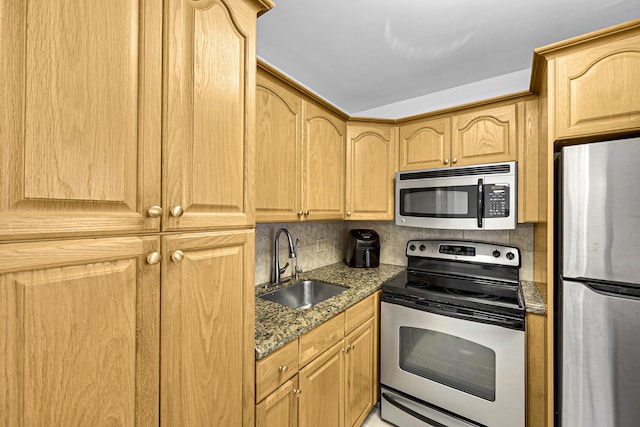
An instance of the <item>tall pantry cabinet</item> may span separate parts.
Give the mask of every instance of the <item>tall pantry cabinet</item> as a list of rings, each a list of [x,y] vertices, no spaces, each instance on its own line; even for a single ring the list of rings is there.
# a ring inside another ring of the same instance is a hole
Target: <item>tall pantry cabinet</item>
[[[0,111],[0,387],[0,426],[49,425],[253,425],[253,306],[254,256],[253,171],[255,107],[255,28],[257,13],[273,6],[270,0],[161,0],[106,2],[17,2],[0,0],[0,94],[4,104]]]

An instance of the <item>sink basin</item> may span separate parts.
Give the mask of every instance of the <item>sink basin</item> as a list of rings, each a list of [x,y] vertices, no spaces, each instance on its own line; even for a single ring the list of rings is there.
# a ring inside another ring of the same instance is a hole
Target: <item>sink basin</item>
[[[347,288],[318,281],[306,280],[292,285],[287,286],[278,290],[261,295],[261,298],[287,306],[293,308],[297,308],[304,309],[312,307],[321,302],[346,290]]]

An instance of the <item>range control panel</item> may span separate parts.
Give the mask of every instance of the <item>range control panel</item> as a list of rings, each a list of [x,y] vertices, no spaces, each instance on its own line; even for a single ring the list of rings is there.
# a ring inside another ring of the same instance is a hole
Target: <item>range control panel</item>
[[[460,241],[426,240],[410,240],[407,244],[406,255],[409,257],[420,257],[427,258],[446,259],[516,267],[520,267],[520,253],[519,248],[484,242]]]

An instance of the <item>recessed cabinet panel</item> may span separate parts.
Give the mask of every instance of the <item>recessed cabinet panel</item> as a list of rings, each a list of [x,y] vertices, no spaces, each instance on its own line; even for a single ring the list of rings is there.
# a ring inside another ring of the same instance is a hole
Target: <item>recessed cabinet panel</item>
[[[342,219],[344,214],[345,134],[345,123],[340,119],[327,111],[305,101],[304,128],[303,142],[304,146],[303,159],[304,163],[303,174],[303,196],[305,211],[309,211],[305,218],[309,220]]]
[[[0,247],[0,322],[3,326],[0,341],[0,423],[7,426],[20,425],[102,425],[115,423],[119,425],[153,425],[158,423],[158,365],[159,265],[148,265],[145,259],[147,253],[159,250],[159,238],[128,238],[80,240],[4,245]]]
[[[282,85],[276,83],[272,80],[259,74],[256,95],[256,141],[257,151],[256,174],[256,221],[298,221],[301,208],[300,186],[302,141],[302,100]]]
[[[451,125],[449,117],[425,120],[415,123],[404,125],[400,127],[400,139],[399,170],[402,171],[432,168],[445,167],[450,164]]]
[[[488,162],[495,162],[517,160],[516,104],[511,104],[502,106],[492,107],[459,115],[453,116],[453,137],[451,157],[451,163],[458,166]]]
[[[96,234],[128,233],[159,230],[160,219],[147,217],[148,206],[160,204],[160,154],[162,1],[127,1],[117,2],[77,2],[64,8],[54,2],[4,2],[0,16],[0,72],[3,82],[0,86],[0,97],[5,101],[0,123],[2,142],[0,146],[0,167],[5,178],[0,183],[0,240]]]
[[[346,219],[355,220],[393,220],[394,179],[397,139],[394,127],[374,124],[360,125],[349,124],[347,129],[346,170]]]
[[[248,39],[247,30],[254,30],[242,13],[232,13],[222,1],[208,0],[199,2],[171,1],[168,9],[169,37],[166,45],[165,108],[165,120],[164,151],[166,155],[163,182],[166,208],[164,228],[169,230],[214,227],[237,227],[251,224],[253,220],[250,193],[249,173],[253,167],[253,152],[249,139],[253,134],[244,131],[254,124],[255,109],[245,107],[255,92],[255,80],[246,78],[249,67],[255,67],[255,59],[250,59],[250,54],[255,54]],[[178,205],[182,210],[176,215],[173,210]]]
[[[233,232],[224,232],[169,236],[163,238],[163,264],[162,277],[161,348],[161,417],[162,425],[218,425],[239,426],[243,424],[243,399],[250,399],[248,407],[253,408],[253,340],[249,339],[254,327],[253,280],[254,234],[252,230]]]
[[[601,44],[562,56],[557,59],[557,91],[556,130],[558,139],[640,129],[640,84],[638,80],[640,73],[640,35],[628,39],[605,44]]]

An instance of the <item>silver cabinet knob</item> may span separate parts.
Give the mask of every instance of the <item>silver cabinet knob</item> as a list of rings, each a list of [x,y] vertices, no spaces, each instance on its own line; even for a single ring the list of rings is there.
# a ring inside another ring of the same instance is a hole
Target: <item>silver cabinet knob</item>
[[[279,372],[283,373],[287,371],[288,370],[288,366],[286,365],[280,365],[279,368]]]
[[[308,211],[307,209],[304,213],[305,216],[308,216],[310,213],[309,209]]]
[[[147,263],[151,265],[157,264],[159,263],[161,259],[161,255],[157,252],[152,252],[148,254],[146,258]]]
[[[457,163],[458,159],[457,161],[457,158],[454,157],[452,160],[453,165],[454,164]]]
[[[178,205],[171,208],[170,212],[173,217],[181,217],[184,213],[182,206]]]
[[[444,159],[444,164],[448,164],[449,163],[449,159],[447,158]]]
[[[300,390],[302,389],[293,389],[293,394],[297,397],[299,397],[302,391]]]
[[[301,210],[297,212],[297,215],[301,216],[304,215],[304,211]]]
[[[177,263],[183,260],[184,256],[184,253],[180,250],[175,250],[171,255],[171,259],[175,262]]]
[[[352,213],[349,211],[345,214],[347,214],[347,216],[351,216]]]
[[[152,218],[157,218],[162,216],[162,213],[163,211],[161,206],[154,205],[154,206],[149,207],[148,212],[148,216]]]

